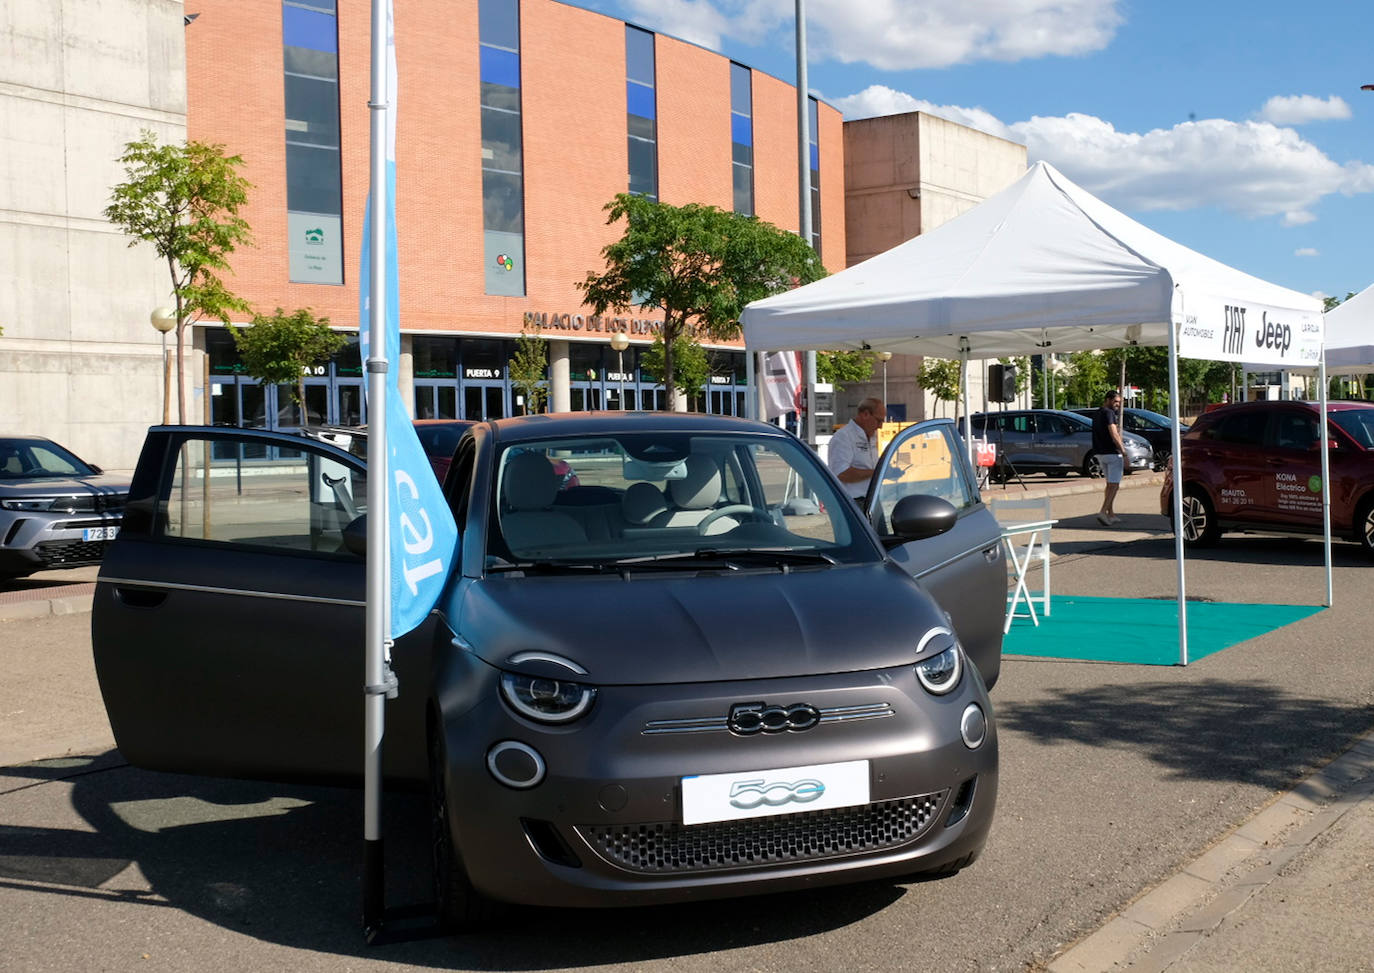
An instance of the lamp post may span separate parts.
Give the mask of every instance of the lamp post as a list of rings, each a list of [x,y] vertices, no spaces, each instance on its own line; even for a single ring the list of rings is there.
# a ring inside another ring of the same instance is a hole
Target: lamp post
[[[622,411],[626,409],[625,396],[623,359],[623,353],[629,346],[628,336],[623,332],[615,331],[610,338],[610,346],[617,351],[618,357],[619,399],[619,406]]]
[[[878,359],[882,362],[883,368],[883,399],[885,411],[887,409],[888,399],[887,374],[887,366],[894,354],[889,351],[882,351],[877,354]]]
[[[163,413],[162,422],[165,426],[170,423],[170,371],[167,353],[167,334],[175,328],[177,323],[175,310],[165,307],[159,307],[150,312],[150,323],[161,335],[163,383]]]

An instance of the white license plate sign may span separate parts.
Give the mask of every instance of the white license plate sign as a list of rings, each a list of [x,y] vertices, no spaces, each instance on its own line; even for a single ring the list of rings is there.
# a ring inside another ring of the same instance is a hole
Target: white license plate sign
[[[88,541],[113,540],[116,536],[120,528],[112,526],[110,527],[88,528],[83,531],[83,540]]]
[[[786,814],[866,804],[870,799],[869,762],[864,760],[757,771],[685,777],[681,780],[684,825]]]

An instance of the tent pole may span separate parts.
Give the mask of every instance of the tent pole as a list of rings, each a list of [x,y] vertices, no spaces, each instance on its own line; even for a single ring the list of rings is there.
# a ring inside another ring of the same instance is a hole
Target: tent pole
[[[1331,607],[1333,603],[1333,565],[1332,556],[1329,449],[1330,438],[1327,423],[1327,376],[1325,362],[1325,352],[1323,343],[1318,371],[1319,385],[1319,432],[1321,439],[1321,466],[1325,572],[1326,576],[1325,607]]]
[[[745,417],[752,419],[758,418],[758,391],[756,384],[755,358],[758,353],[746,352],[745,357],[746,374],[745,379],[746,388],[745,403]]]
[[[1178,380],[1177,320],[1171,320],[1169,330],[1168,357],[1171,434],[1173,492],[1172,497],[1178,596],[1179,664],[1185,667],[1188,663],[1186,590],[1183,535],[1180,407]],[[1181,290],[1177,292],[1181,311],[1182,299]]]
[[[968,382],[968,363],[969,347],[967,338],[961,338],[960,343],[961,377],[962,408],[964,429],[963,438],[970,467],[974,466],[973,443],[971,433],[971,421],[969,409]]]

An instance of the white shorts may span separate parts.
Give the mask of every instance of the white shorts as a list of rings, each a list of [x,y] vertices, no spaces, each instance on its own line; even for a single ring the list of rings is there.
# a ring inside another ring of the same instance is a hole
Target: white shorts
[[[1120,484],[1123,474],[1123,457],[1118,454],[1098,454],[1097,458],[1105,477],[1107,483]]]

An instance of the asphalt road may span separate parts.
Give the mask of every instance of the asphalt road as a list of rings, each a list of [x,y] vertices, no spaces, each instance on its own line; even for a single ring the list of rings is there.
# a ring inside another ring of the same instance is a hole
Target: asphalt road
[[[1181,668],[1008,658],[993,696],[1000,731],[1002,776],[997,820],[983,858],[954,878],[933,882],[872,885],[662,909],[594,912],[524,911],[508,925],[480,935],[440,939],[398,913],[424,914],[427,879],[425,803],[415,795],[391,794],[387,804],[389,904],[398,910],[394,942],[366,947],[359,931],[361,792],[162,775],[126,767],[112,747],[90,674],[86,615],[0,623],[0,658],[9,677],[0,689],[0,835],[0,966],[7,970],[391,970],[395,969],[717,971],[1035,970],[1180,867],[1374,724],[1374,667],[1369,666],[1369,566],[1354,545],[1336,544],[1335,608]],[[1126,521],[1112,530],[1095,525],[1096,494],[1056,496],[1054,591],[1060,593],[1173,597],[1173,543],[1156,511],[1156,489],[1124,489],[1116,507]],[[1319,542],[1238,536],[1187,562],[1190,596],[1230,601],[1320,604],[1325,593]]]

